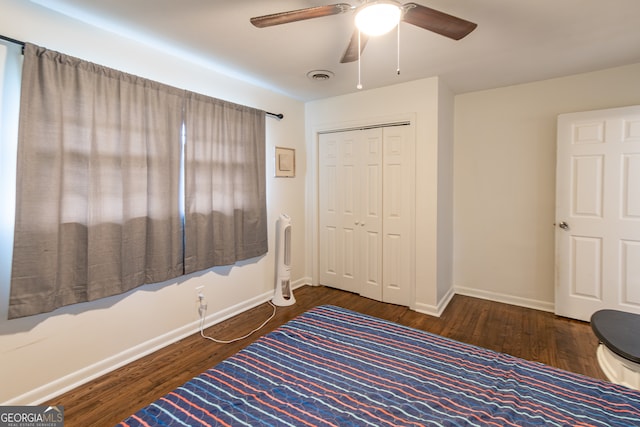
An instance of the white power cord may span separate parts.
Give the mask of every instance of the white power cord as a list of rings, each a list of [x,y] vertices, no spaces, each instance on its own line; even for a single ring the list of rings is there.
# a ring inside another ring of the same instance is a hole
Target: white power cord
[[[244,339],[250,336],[261,329],[270,321],[276,316],[277,307],[270,301],[267,302],[273,307],[273,312],[270,317],[266,320],[257,328],[253,330],[247,334],[241,337],[230,340],[219,340],[215,338],[211,337],[205,335],[203,330],[204,328],[204,322],[206,314],[206,304],[201,306],[200,313],[200,334],[203,338],[222,344],[227,344],[239,341]]]

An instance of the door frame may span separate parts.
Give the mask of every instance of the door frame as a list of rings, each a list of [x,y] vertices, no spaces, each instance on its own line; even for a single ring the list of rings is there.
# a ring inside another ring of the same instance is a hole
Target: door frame
[[[415,151],[416,139],[416,113],[405,113],[396,115],[391,115],[368,119],[363,119],[330,123],[311,127],[309,140],[313,142],[307,154],[307,165],[309,165],[309,173],[311,177],[310,190],[306,193],[311,195],[307,200],[307,205],[310,213],[311,223],[306,230],[308,239],[311,243],[311,251],[307,251],[307,265],[311,265],[311,283],[314,287],[319,285],[319,186],[319,135],[323,133],[336,132],[397,125],[404,122],[410,127],[409,136],[412,140],[412,146]],[[410,308],[415,310],[416,302],[415,291],[416,265],[416,245],[415,232],[411,235],[410,276]],[[413,163],[411,173],[411,179],[414,183],[411,201],[411,221],[412,229],[416,230],[415,205],[415,192],[417,188],[415,181],[416,164]]]

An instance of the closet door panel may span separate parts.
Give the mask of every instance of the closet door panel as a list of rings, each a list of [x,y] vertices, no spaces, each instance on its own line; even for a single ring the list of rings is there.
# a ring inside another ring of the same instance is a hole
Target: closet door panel
[[[340,245],[343,253],[343,267],[341,273],[341,281],[346,290],[356,291],[356,288],[349,288],[349,284],[356,280],[358,274],[357,259],[357,248],[358,242],[357,229],[344,227],[341,235],[342,241]]]
[[[362,285],[360,294],[366,297],[382,301],[382,199],[383,165],[382,161],[383,151],[382,128],[360,131],[361,180],[360,209],[361,213],[358,220],[361,231],[360,264]]]
[[[383,301],[406,306],[410,305],[413,262],[413,197],[414,193],[413,180],[411,174],[414,156],[412,152],[412,146],[408,133],[410,129],[407,125],[395,127],[384,128],[383,133],[384,164],[383,199],[383,258]]]
[[[320,135],[319,154],[319,166],[321,179],[319,185],[319,279],[320,283],[335,287],[340,287],[340,277],[342,273],[342,266],[343,260],[339,243],[340,237],[339,200],[336,196],[339,181],[338,172],[338,141],[334,134]]]
[[[359,268],[360,258],[360,231],[357,224],[360,216],[360,206],[358,198],[361,190],[360,163],[360,157],[359,152],[360,148],[359,133],[355,131],[348,131],[335,134],[338,141],[338,183],[335,190],[336,197],[339,201],[340,211],[339,219],[340,227],[340,246],[338,250],[342,257],[342,269],[340,273],[339,285],[341,289],[360,294],[361,284]]]
[[[359,145],[357,132],[345,132],[319,135],[319,166],[320,170],[319,193],[319,237],[320,251],[319,268],[319,283],[360,294],[359,267],[360,230],[357,224],[360,211],[359,198],[360,190]]]

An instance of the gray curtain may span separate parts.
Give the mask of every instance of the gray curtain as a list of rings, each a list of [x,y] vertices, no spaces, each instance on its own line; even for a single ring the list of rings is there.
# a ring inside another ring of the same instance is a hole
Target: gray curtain
[[[220,265],[226,265],[265,254],[268,248],[267,243],[265,163],[265,112],[193,93],[187,95],[185,106],[185,132],[186,136],[185,165],[185,272],[188,273]]]
[[[13,318],[50,311],[60,306],[92,300],[125,292],[144,283],[160,282],[183,274],[183,231],[179,208],[181,137],[184,91],[93,64],[28,44],[25,49],[20,113],[15,234],[9,317]]]

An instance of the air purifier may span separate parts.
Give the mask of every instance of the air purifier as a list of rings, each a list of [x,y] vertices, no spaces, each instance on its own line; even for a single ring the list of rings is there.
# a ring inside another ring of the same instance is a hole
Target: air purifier
[[[273,304],[280,306],[287,306],[295,304],[296,300],[291,289],[290,277],[291,261],[291,220],[289,216],[282,213],[277,221],[276,250],[276,279],[274,296],[272,300]]]

